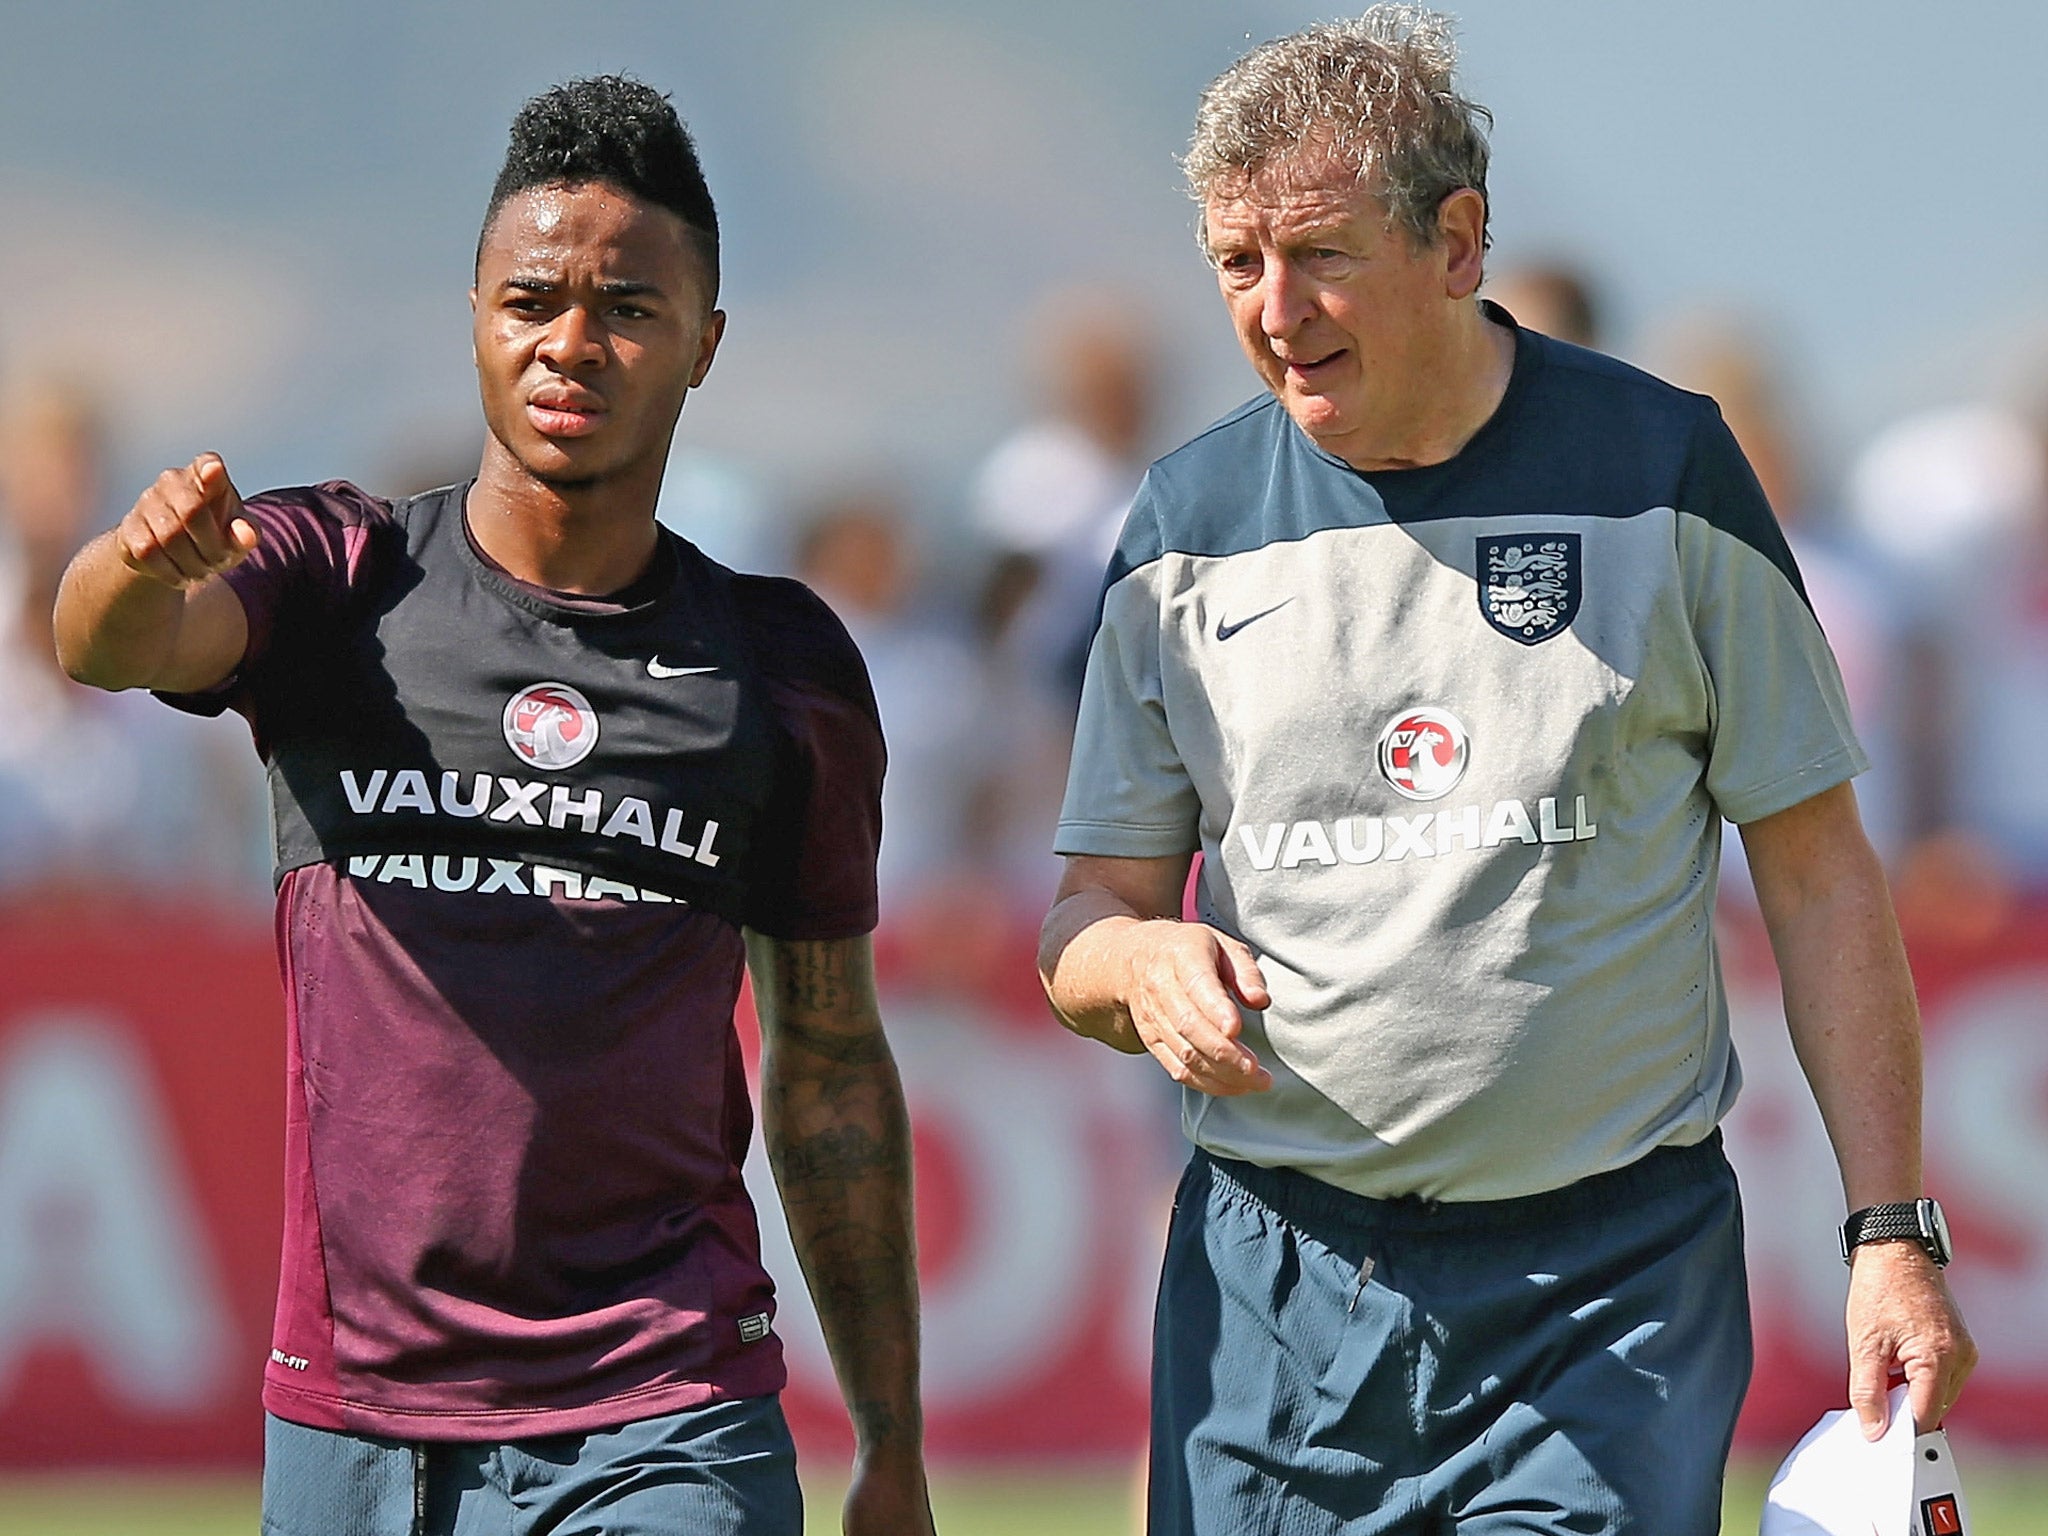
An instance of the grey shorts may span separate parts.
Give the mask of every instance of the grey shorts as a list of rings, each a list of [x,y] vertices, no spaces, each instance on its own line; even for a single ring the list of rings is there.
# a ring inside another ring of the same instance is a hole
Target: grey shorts
[[[717,1404],[583,1434],[558,1435],[497,1444],[413,1443],[306,1427],[267,1416],[261,1529],[268,1536],[604,1536],[801,1536],[803,1521],[793,1444],[777,1398],[766,1397]]]
[[[1176,1202],[1160,1294],[1154,1369],[1150,1531],[1162,1536],[1719,1536],[1722,1474],[1752,1361],[1738,1195],[1717,1134],[1697,1147],[1660,1149],[1629,1167],[1528,1199],[1457,1204],[1363,1199],[1301,1174],[1195,1155]]]

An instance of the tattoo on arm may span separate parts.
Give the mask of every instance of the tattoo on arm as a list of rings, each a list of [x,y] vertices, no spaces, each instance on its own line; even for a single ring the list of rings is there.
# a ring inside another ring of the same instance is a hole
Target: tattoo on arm
[[[886,1041],[878,1029],[872,1033],[851,1035],[825,1027],[820,1027],[791,1014],[785,1014],[777,1025],[781,1043],[844,1066],[873,1066],[889,1058]]]
[[[764,1138],[798,1253],[858,1435],[864,1445],[919,1440],[917,1301],[910,1131],[895,1066],[882,1031],[867,940],[791,941],[748,936],[763,1043],[762,1100]]]
[[[895,1152],[866,1127],[858,1124],[821,1132],[803,1141],[783,1145],[781,1157],[781,1179],[784,1187],[802,1197],[818,1188],[888,1170]]]
[[[791,1006],[811,1013],[841,1008],[853,993],[855,983],[848,973],[855,968],[850,948],[846,944],[827,942],[780,943],[777,948],[780,989],[784,1001]]]
[[[773,1033],[769,1043],[791,1045],[843,1065],[873,1065],[889,1056],[874,995],[872,960],[865,941],[780,941],[755,938],[749,942],[750,963],[756,974],[757,1006],[765,1030]]]

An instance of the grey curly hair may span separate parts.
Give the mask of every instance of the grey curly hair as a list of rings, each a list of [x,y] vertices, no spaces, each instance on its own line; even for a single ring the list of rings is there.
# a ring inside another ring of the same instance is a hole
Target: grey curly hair
[[[1190,147],[1182,162],[1190,193],[1199,202],[1240,187],[1268,164],[1310,150],[1357,178],[1385,202],[1391,220],[1419,247],[1436,243],[1438,206],[1450,192],[1471,187],[1484,197],[1491,112],[1456,92],[1453,79],[1457,59],[1452,17],[1410,4],[1378,4],[1356,19],[1321,23],[1262,45],[1245,55],[1209,85],[1201,97]]]

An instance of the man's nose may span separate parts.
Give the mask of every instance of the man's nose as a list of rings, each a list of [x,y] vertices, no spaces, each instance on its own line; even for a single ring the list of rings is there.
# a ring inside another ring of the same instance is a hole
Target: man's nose
[[[554,317],[541,341],[538,354],[552,365],[566,372],[601,364],[605,355],[601,328],[586,308],[579,304],[570,304]]]
[[[1264,268],[1260,286],[1260,317],[1263,333],[1270,339],[1280,339],[1299,329],[1314,313],[1314,303],[1308,287],[1291,263],[1284,260],[1269,260]]]

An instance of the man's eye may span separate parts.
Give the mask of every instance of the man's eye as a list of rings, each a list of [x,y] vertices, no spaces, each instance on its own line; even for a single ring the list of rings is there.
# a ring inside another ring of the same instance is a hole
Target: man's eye
[[[653,312],[638,304],[619,304],[611,307],[609,312],[613,315],[624,319],[633,320],[649,318]]]

